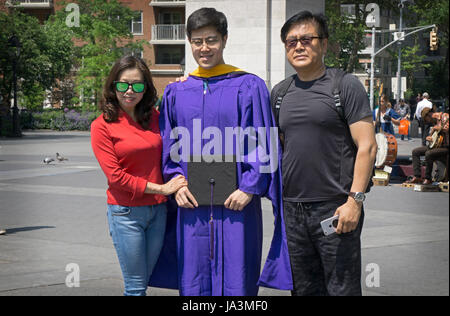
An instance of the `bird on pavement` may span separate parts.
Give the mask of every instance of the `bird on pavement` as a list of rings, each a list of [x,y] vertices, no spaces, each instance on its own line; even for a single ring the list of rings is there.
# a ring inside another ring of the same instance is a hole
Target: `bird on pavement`
[[[49,164],[54,161],[55,161],[53,158],[47,157],[45,158],[44,158],[43,162],[48,165]]]
[[[61,156],[57,151],[56,156],[56,157],[59,162],[64,162],[62,161],[68,160],[68,158]]]

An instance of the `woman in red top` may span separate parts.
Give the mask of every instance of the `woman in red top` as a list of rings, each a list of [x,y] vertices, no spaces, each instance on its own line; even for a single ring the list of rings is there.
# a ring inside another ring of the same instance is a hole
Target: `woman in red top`
[[[162,142],[159,131],[158,120],[159,112],[153,107],[157,99],[157,93],[154,87],[149,69],[141,59],[131,56],[126,56],[117,61],[113,67],[105,84],[101,109],[103,114],[91,124],[91,142],[94,153],[108,181],[107,199],[109,228],[122,270],[125,286],[124,295],[145,295],[148,282],[161,250],[165,233],[166,219],[166,197],[187,184],[185,177],[179,176],[164,185],[161,172],[161,164]]]

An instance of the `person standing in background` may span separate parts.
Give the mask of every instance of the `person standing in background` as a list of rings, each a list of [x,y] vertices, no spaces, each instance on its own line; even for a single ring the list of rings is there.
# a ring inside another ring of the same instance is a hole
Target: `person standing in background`
[[[400,99],[400,102],[395,106],[395,110],[400,117],[399,121],[405,120],[409,120],[411,114],[410,107],[409,105],[405,103],[404,99]],[[409,128],[408,131],[408,135],[407,133],[408,140],[411,140]],[[401,136],[401,140],[403,141],[405,135],[402,134]]]
[[[423,96],[422,100],[417,104],[415,115],[419,122],[419,126],[421,129],[422,146],[426,146],[426,137],[428,136],[431,125],[429,123],[425,122],[423,118],[422,117],[422,113],[425,108],[427,108],[432,109],[433,105],[432,104],[429,100],[430,96],[427,92],[424,92],[422,96]]]

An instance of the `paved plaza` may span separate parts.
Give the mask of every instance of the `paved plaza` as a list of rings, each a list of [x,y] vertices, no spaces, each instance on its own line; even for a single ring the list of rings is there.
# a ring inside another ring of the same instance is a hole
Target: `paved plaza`
[[[7,230],[7,235],[0,235],[0,296],[43,295],[123,295],[123,286],[120,268],[108,230],[106,211],[106,180],[92,153],[89,132],[66,132],[33,131],[25,133],[22,139],[0,139],[0,227]],[[363,273],[363,294],[368,296],[401,295],[449,295],[449,194],[441,192],[416,192],[412,189],[392,185],[385,187],[373,187],[365,205],[365,219],[362,237]],[[271,207],[268,201],[264,201],[264,259],[267,254],[272,236],[273,218]],[[413,148],[420,145],[419,138],[409,142],[399,141],[399,155],[410,155]],[[164,289],[148,288],[148,295],[178,295],[177,291]],[[68,161],[44,164],[43,159],[48,156],[55,158],[56,151],[68,158]],[[290,292],[261,288],[259,294],[267,296],[290,295]],[[80,285],[74,283],[73,273],[79,273]]]

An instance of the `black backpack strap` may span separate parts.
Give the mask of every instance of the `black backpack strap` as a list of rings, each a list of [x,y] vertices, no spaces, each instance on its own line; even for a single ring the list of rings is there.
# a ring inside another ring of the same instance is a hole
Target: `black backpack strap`
[[[282,102],[282,101],[288,90],[295,78],[296,74],[294,74],[283,81],[277,86],[276,86],[272,92],[271,98],[271,102],[273,113],[274,113],[276,126],[279,127],[279,115]]]
[[[334,71],[334,75],[332,77],[332,94],[334,99],[335,105],[335,109],[338,113],[342,121],[344,121],[347,125],[347,122],[342,104],[340,95],[341,93],[341,85],[343,77],[347,74],[345,71],[339,69],[335,69]]]
[[[348,123],[345,117],[344,109],[342,105],[341,99],[342,81],[343,77],[347,74],[345,71],[339,69],[335,69],[334,75],[332,75],[332,94],[334,99],[335,105],[335,109],[338,113],[343,122],[344,122],[349,129]],[[370,192],[371,188],[374,184],[372,178],[375,174],[375,166],[373,166],[372,175],[370,176],[368,185],[365,191],[366,193]],[[356,151],[356,145],[353,143],[354,147]]]

